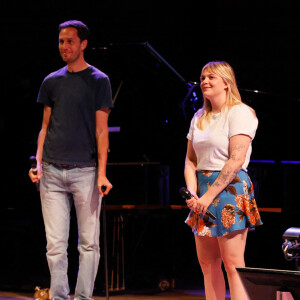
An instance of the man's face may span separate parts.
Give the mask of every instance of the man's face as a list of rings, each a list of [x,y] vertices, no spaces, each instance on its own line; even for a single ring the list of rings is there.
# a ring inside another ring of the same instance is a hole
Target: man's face
[[[83,52],[86,47],[87,43],[87,41],[85,40],[81,42],[79,37],[78,36],[77,29],[72,27],[69,27],[62,29],[59,34],[59,48],[60,54],[64,62],[68,64],[76,62],[82,55],[83,57]]]

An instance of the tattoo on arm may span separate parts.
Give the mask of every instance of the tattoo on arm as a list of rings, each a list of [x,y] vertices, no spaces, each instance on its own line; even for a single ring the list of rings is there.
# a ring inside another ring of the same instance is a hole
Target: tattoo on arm
[[[231,150],[230,158],[233,160],[237,160],[238,158],[238,156],[239,152],[243,151],[245,149],[245,145],[242,144],[238,144],[234,146]]]
[[[220,173],[218,177],[213,184],[213,186],[218,187],[222,185],[226,185],[226,186],[234,179],[238,172],[234,170],[229,166],[224,166],[224,167]]]
[[[212,186],[216,187],[225,186],[229,185],[232,181],[237,175],[239,171],[234,168],[229,164],[225,164],[218,177],[212,185]],[[245,155],[245,151],[246,145],[242,144],[236,144],[231,148],[230,155],[230,160],[237,162],[241,159],[241,157]]]

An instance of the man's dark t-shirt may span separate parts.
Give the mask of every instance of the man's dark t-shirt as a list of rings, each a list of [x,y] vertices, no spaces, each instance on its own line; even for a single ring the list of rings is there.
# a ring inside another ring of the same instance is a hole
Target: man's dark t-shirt
[[[43,153],[43,160],[51,163],[55,163],[88,166],[94,166],[97,160],[96,129],[96,111],[105,108],[113,108],[110,82],[108,76],[96,68],[91,66],[82,71],[74,73],[69,72],[66,65],[65,67],[48,75],[44,80],[41,86],[38,97],[37,102],[52,107],[51,117],[46,136]]]

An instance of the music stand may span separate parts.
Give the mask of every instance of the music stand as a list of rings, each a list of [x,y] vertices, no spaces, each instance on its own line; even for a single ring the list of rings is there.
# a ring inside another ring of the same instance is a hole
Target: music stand
[[[278,291],[283,292],[290,292],[294,300],[300,300],[300,272],[296,271],[282,270],[271,269],[253,268],[236,268],[238,272],[250,299],[261,300],[268,300],[277,299],[276,296]]]

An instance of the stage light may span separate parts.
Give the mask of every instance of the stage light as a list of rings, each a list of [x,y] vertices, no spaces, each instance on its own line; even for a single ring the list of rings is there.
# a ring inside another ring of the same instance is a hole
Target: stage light
[[[282,246],[282,250],[284,254],[285,259],[289,261],[300,258],[300,228],[292,227],[291,227],[284,232],[283,237],[284,242]]]

